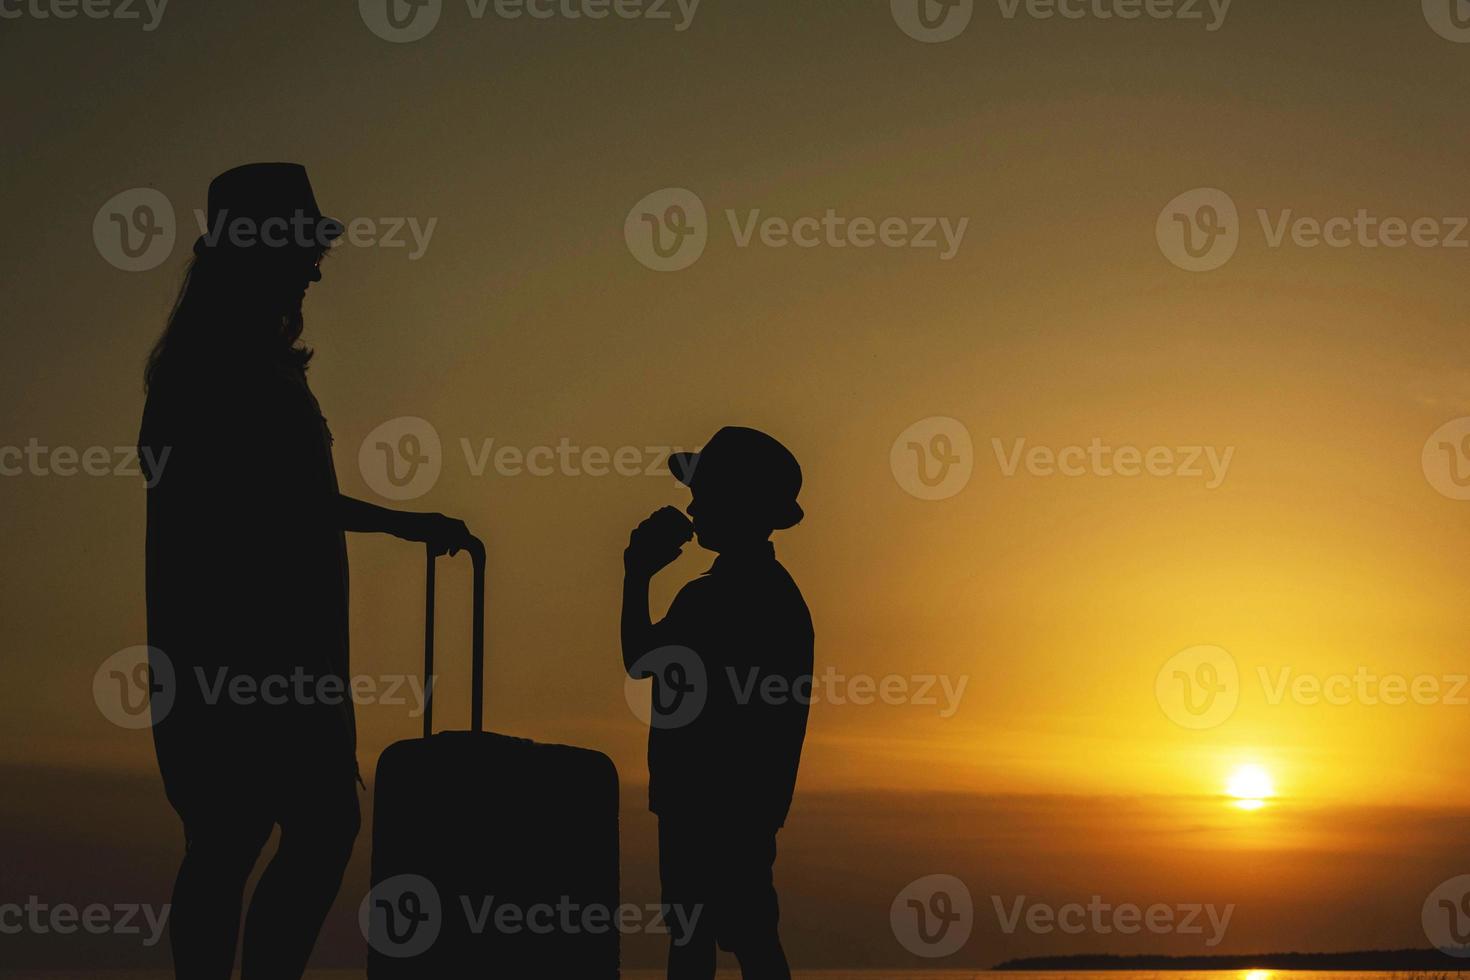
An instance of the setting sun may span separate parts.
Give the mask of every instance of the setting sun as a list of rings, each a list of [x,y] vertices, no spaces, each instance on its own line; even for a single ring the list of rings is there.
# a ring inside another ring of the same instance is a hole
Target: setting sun
[[[1228,795],[1234,798],[1236,807],[1250,810],[1259,809],[1265,805],[1265,801],[1275,794],[1274,785],[1269,773],[1260,765],[1248,764],[1236,768],[1229,777],[1226,789]]]

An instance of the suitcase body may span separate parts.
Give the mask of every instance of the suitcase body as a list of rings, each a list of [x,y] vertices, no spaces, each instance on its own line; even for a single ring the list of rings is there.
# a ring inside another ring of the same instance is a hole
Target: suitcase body
[[[619,901],[618,776],[610,759],[598,752],[484,732],[482,728],[484,551],[477,544],[470,552],[475,564],[475,594],[472,731],[432,734],[432,692],[425,711],[425,737],[396,743],[384,751],[375,774],[372,869],[373,890],[359,912],[369,943],[369,980],[430,980],[468,978],[615,980],[619,976],[620,936],[616,926]],[[426,677],[433,678],[433,556],[429,560],[426,626]]]

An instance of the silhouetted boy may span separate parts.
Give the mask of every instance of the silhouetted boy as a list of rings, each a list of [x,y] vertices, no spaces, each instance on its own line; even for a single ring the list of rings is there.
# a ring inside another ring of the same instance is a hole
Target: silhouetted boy
[[[659,818],[660,872],[664,904],[685,910],[670,922],[692,921],[689,930],[674,929],[668,964],[670,980],[706,980],[716,973],[716,945],[736,954],[746,980],[785,980],[791,976],[778,935],[778,903],[772,875],[777,835],[791,804],[807,720],[813,667],[813,626],[797,584],[776,559],[770,535],[800,522],[801,469],[793,455],[774,438],[752,429],[728,427],[717,432],[701,453],[673,456],[674,474],[692,489],[691,524],[672,506],[661,509],[633,530],[626,553],[621,647],[630,677],[654,677],[654,707],[649,740],[650,808]],[[720,553],[711,570],[682,588],[662,621],[653,625],[648,612],[649,579],[676,558],[693,532],[702,547]]]

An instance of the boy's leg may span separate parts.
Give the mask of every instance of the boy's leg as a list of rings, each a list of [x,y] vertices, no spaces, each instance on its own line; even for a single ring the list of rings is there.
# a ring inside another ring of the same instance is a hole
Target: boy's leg
[[[708,890],[710,861],[707,838],[687,822],[676,819],[659,818],[659,862],[662,893],[663,916],[671,934],[667,970],[667,980],[713,980],[716,972],[716,937],[713,919],[705,897]]]
[[[720,923],[719,944],[735,954],[739,962],[744,980],[790,980],[790,970],[779,937],[779,904],[773,877],[773,866],[776,854],[776,831],[741,831],[733,832],[726,842],[721,878],[721,905],[728,910]]]
[[[772,937],[770,944],[760,947],[747,948],[736,953],[740,966],[743,980],[791,980],[791,972],[782,946],[778,937]]]
[[[666,980],[712,980],[716,975],[716,946],[712,936],[696,936],[681,946],[677,940],[671,941],[667,963]]]

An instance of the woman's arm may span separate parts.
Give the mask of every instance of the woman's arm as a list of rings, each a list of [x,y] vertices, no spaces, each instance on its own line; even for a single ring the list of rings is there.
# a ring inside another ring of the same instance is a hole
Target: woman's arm
[[[438,513],[428,513],[397,511],[341,494],[338,498],[338,520],[342,530],[354,532],[387,533],[406,540],[433,544],[437,553],[454,555],[473,537],[464,522]]]

